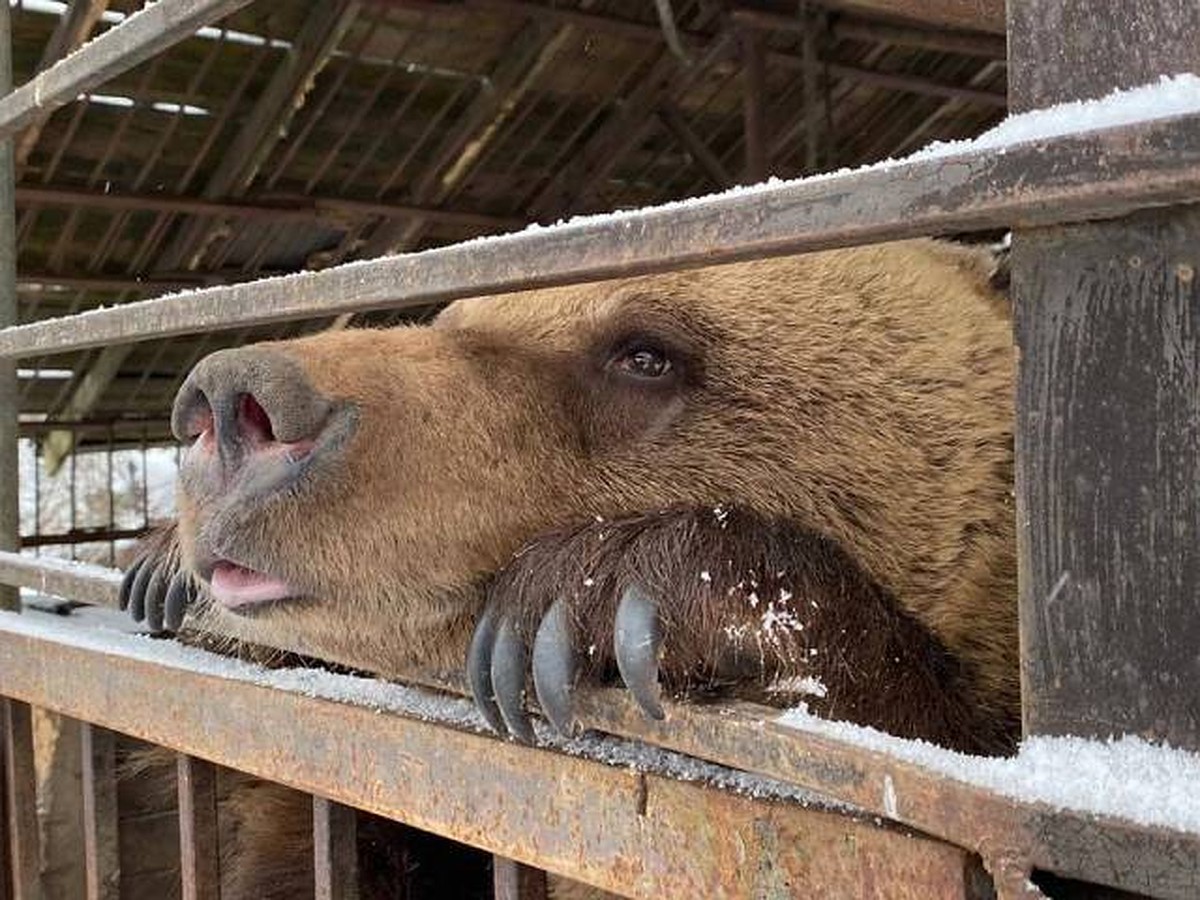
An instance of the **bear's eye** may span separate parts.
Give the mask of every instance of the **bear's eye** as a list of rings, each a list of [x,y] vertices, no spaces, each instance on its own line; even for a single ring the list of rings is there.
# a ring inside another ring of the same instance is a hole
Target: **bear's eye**
[[[672,371],[672,362],[664,351],[656,347],[644,345],[637,345],[624,350],[611,363],[621,373],[641,379],[655,379],[663,377]]]

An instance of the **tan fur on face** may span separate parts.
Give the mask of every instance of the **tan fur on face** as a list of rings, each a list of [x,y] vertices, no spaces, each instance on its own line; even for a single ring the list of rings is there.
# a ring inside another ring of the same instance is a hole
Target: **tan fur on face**
[[[1012,339],[980,255],[948,245],[919,241],[785,258],[455,303],[433,327],[331,333],[275,346],[298,361],[317,390],[360,406],[360,426],[337,476],[222,522],[255,566],[287,578],[323,602],[280,609],[255,620],[220,614],[220,629],[392,675],[421,666],[460,667],[481,596],[477,586],[531,536],[585,520],[675,506],[733,504],[799,523],[833,538],[958,656],[977,666],[998,709],[1016,709],[1014,525],[1011,503]],[[613,395],[599,371],[604,343],[645,327],[669,333],[694,356],[693,382],[660,402]],[[183,545],[205,528],[208,511],[195,509],[181,497]]]

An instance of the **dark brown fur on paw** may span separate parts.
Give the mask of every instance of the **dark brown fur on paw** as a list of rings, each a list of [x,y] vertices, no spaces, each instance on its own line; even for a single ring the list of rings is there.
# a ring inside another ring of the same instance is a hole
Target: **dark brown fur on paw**
[[[974,752],[1003,752],[1011,747],[1017,723],[992,721],[979,712],[972,671],[951,656],[933,634],[905,611],[834,543],[793,523],[772,521],[742,509],[714,508],[671,510],[585,525],[545,535],[528,544],[492,582],[468,662],[472,690],[491,725],[527,741],[533,737],[522,704],[530,680],[548,717],[562,732],[574,731],[570,695],[578,684],[623,681],[649,715],[657,714],[657,681],[674,695],[734,691],[741,697],[783,707],[803,702],[818,713]]]

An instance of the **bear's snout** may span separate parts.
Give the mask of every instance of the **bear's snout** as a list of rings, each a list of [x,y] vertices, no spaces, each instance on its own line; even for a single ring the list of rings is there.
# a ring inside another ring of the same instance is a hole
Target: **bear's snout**
[[[289,355],[267,346],[218,351],[201,361],[190,374],[175,399],[171,426],[178,440],[192,444],[184,467],[204,474],[206,481],[255,489],[253,493],[283,483],[329,444],[331,427],[353,412],[313,388],[300,365]]]

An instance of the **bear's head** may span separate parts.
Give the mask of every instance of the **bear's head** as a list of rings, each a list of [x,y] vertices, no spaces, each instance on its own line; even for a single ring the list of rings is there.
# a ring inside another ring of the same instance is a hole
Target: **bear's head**
[[[427,326],[342,331],[218,352],[196,366],[177,398],[173,428],[188,445],[181,466],[179,538],[184,565],[207,586],[209,626],[255,642],[284,646],[385,674],[461,665],[490,580],[528,543],[549,532],[672,509],[737,509],[821,535],[976,673],[990,702],[1011,711],[1017,702],[1011,440],[1012,349],[1009,322],[987,282],[987,260],[977,252],[927,240],[782,258],[455,302]]]

